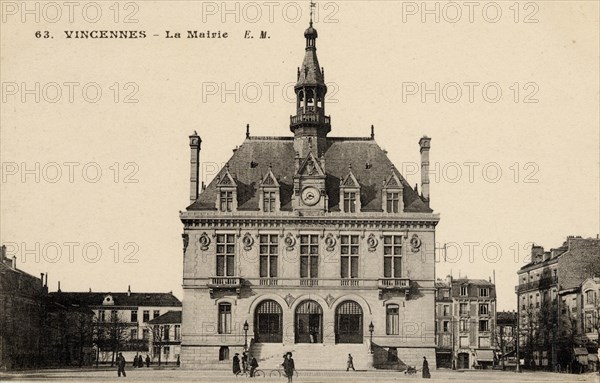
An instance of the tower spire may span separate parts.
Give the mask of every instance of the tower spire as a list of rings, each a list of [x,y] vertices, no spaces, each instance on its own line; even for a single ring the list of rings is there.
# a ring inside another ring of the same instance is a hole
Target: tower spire
[[[296,151],[304,158],[309,151],[319,157],[325,148],[326,135],[331,130],[330,117],[325,115],[325,96],[327,92],[327,87],[324,80],[323,70],[319,64],[316,52],[316,40],[318,36],[317,30],[313,26],[313,13],[316,3],[310,0],[310,18],[309,27],[303,32],[306,40],[305,56],[302,65],[297,74],[297,82],[294,88],[297,100],[296,115],[291,116],[290,129],[294,134]],[[309,146],[309,142],[317,144]]]

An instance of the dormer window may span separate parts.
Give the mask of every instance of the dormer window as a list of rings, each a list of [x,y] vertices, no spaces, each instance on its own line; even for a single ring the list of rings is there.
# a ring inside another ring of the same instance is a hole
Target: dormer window
[[[340,185],[340,207],[344,213],[353,213],[360,212],[361,207],[360,202],[360,185],[358,181],[352,172],[352,168],[350,165],[348,174],[345,178],[341,180]]]
[[[231,174],[229,170],[229,166],[227,164],[225,172],[217,177],[217,188],[218,192],[217,201],[217,206],[220,212],[232,212],[237,210],[237,184],[234,178]]]
[[[280,185],[272,171],[272,167],[270,166],[268,171],[261,181],[260,186],[259,202],[259,206],[261,206],[263,212],[267,212],[271,213],[280,211],[280,192],[279,194]]]
[[[395,170],[392,168],[390,176],[384,181],[384,185],[382,191],[382,208],[384,212],[394,214],[403,212],[404,207],[403,202],[403,187],[401,182]]]

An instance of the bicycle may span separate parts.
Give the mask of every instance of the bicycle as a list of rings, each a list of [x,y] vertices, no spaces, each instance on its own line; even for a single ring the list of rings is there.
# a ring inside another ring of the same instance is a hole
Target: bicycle
[[[271,371],[269,376],[272,377],[288,377],[283,369],[275,369]],[[294,377],[298,378],[298,371],[296,370],[294,370]]]
[[[266,377],[265,372],[257,368],[254,372],[254,377]],[[250,377],[250,370],[246,370],[248,371],[241,371],[237,373],[236,372],[236,377],[240,376],[245,377]]]

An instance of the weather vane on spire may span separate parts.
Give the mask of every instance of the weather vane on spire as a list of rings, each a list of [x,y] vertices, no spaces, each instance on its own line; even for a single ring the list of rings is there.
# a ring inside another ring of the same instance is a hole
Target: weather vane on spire
[[[311,0],[310,1],[310,23],[312,26],[313,20],[313,13],[314,9],[316,6],[316,2],[314,2]]]

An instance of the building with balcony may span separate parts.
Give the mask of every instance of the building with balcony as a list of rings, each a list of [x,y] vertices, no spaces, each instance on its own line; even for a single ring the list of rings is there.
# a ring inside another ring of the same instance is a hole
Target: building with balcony
[[[112,363],[115,349],[122,353],[128,362],[132,361],[134,356],[140,354],[152,354],[150,346],[153,327],[149,322],[171,311],[181,311],[181,301],[171,293],[158,293],[132,292],[130,288],[125,292],[64,292],[60,290],[49,293],[56,301],[63,302],[68,301],[90,309],[94,316],[94,345],[96,352],[96,357],[100,363]],[[157,360],[158,355],[153,355],[153,360]]]
[[[290,119],[291,137],[255,137],[246,132],[246,139],[208,186],[199,188],[200,151],[201,139],[195,132],[190,138],[191,157],[190,204],[179,216],[184,226],[182,354],[181,361],[184,368],[224,365],[229,367],[233,355],[246,349],[257,358],[262,368],[277,367],[284,352],[293,351],[297,367],[319,369],[344,368],[348,352],[353,354],[356,368],[420,365],[424,355],[431,361],[435,358],[434,316],[435,298],[434,256],[435,228],[440,218],[430,207],[428,168],[429,162],[430,138],[424,136],[419,142],[422,166],[421,190],[410,186],[375,140],[373,127],[369,137],[331,137],[332,125],[325,106],[327,87],[316,53],[317,32],[312,22],[304,34],[306,43],[304,60],[296,75],[296,112]]]
[[[515,288],[518,301],[519,323],[520,357],[526,360],[526,366],[554,370],[571,368],[576,359],[574,347],[589,344],[590,340],[585,335],[584,291],[582,285],[590,277],[592,286],[594,278],[600,275],[600,240],[596,238],[585,238],[569,236],[560,247],[546,251],[540,246],[532,246],[530,262],[517,271],[519,283]]]
[[[496,339],[496,293],[495,286],[490,280],[462,278],[454,279],[449,275],[445,281],[440,280],[436,281],[436,335],[437,339],[436,356],[436,363],[438,367],[460,369],[488,368],[493,366],[495,361]]]

